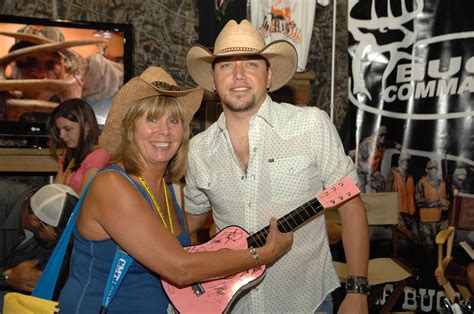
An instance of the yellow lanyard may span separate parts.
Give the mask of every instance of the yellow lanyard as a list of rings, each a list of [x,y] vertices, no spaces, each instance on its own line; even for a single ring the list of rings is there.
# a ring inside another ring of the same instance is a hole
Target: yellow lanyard
[[[161,211],[160,207],[157,202],[153,193],[149,187],[146,181],[143,177],[139,176],[138,177],[139,179],[143,185],[147,193],[150,197],[151,198],[156,210],[158,213],[165,227],[168,229],[167,223],[166,223],[162,212]],[[170,227],[171,234],[174,235],[174,231],[171,214],[170,212],[170,208],[167,195],[167,191],[165,181],[163,177],[162,181],[165,198],[167,209],[168,216]]]
[[[62,182],[63,184],[67,184],[66,179],[70,178],[69,177],[69,173],[71,169],[74,164],[74,157],[69,163],[67,167],[62,176]]]

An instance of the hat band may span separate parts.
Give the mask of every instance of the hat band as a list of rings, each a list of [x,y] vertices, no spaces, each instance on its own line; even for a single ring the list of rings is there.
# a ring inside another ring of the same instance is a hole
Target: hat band
[[[259,52],[260,50],[254,48],[246,47],[228,47],[230,48],[225,48],[220,50],[217,52],[214,53],[217,54],[221,54],[229,52],[241,51],[250,52]]]
[[[150,83],[152,84],[152,85],[162,90],[171,91],[181,91],[182,89],[178,86],[170,84],[165,82],[159,81],[154,81]]]

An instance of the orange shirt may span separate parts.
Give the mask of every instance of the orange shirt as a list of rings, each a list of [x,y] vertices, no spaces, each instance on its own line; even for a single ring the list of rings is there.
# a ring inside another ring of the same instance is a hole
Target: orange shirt
[[[399,211],[402,213],[408,213],[412,215],[414,214],[416,209],[414,200],[415,194],[414,182],[413,178],[410,174],[405,183],[399,172],[395,170],[392,171],[393,177],[393,191],[398,192],[399,200]]]
[[[423,189],[423,195],[424,199],[428,202],[437,201],[445,199],[447,200],[445,183],[443,182],[440,183],[439,189],[435,189],[430,183],[427,177],[423,177],[421,180],[421,184]]]

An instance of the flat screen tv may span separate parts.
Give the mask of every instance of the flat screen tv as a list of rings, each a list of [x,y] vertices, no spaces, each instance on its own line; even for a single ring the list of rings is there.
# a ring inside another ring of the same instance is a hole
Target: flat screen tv
[[[103,125],[110,108],[112,98],[118,89],[133,76],[133,25],[124,24],[45,19],[0,15],[0,147],[47,147],[48,137],[45,127],[50,113],[61,101],[77,97],[87,100],[95,112],[99,126]]]

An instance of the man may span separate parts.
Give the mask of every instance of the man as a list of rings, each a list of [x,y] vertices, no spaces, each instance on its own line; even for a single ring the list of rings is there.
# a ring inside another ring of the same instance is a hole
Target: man
[[[464,183],[466,179],[467,175],[467,170],[464,168],[456,168],[452,176],[452,184],[450,193],[446,193],[449,195],[456,195],[464,189]]]
[[[396,168],[392,168],[388,175],[387,182],[387,191],[392,192],[397,192],[399,199],[398,206],[399,204],[399,225],[408,229],[409,230],[416,232],[416,228],[414,216],[416,211],[415,200],[415,186],[413,177],[409,171],[411,156],[407,153],[402,151],[399,156],[398,161],[398,165]]]
[[[446,184],[438,176],[438,166],[435,160],[429,160],[425,166],[426,176],[423,177],[417,182],[415,195],[416,203],[419,208],[420,221],[419,226],[420,237],[423,245],[427,253],[433,253],[435,246],[435,238],[440,230],[447,228],[449,220],[443,217],[448,215],[443,215],[442,212],[448,210],[449,204],[446,193]]]
[[[7,91],[11,94],[5,100],[7,110],[5,110],[8,120],[28,119],[15,112],[19,110],[27,110],[39,112],[49,112],[62,101],[73,98],[83,98],[91,105],[98,116],[106,117],[111,98],[123,84],[123,66],[106,58],[98,53],[84,58],[69,48],[77,46],[105,44],[103,40],[88,40],[66,41],[62,32],[57,27],[26,25],[14,33],[2,33],[1,35],[10,36],[16,38],[16,42],[10,49],[8,54],[1,58],[9,61],[12,80],[0,80],[0,91]],[[5,77],[5,73],[0,73],[0,77]]]
[[[380,170],[382,160],[385,150],[388,146],[387,135],[387,129],[383,124],[371,135],[362,139],[357,148],[357,156],[355,156],[355,151],[351,151],[352,157],[356,160],[357,168],[357,172],[359,176],[359,186],[362,192],[383,192],[385,189],[385,180]],[[402,147],[396,142],[394,145],[399,149]]]
[[[216,39],[213,53],[198,45],[191,48],[187,56],[187,67],[192,78],[206,89],[217,93],[221,100],[223,112],[218,121],[192,139],[190,146],[189,167],[186,179],[186,206],[191,231],[196,230],[206,219],[207,213],[212,209],[214,220],[219,230],[229,225],[239,225],[251,233],[263,228],[271,217],[280,218],[314,197],[322,190],[348,174],[356,181],[357,176],[351,159],[344,155],[341,142],[326,113],[314,107],[301,107],[273,102],[267,93],[285,85],[294,74],[297,62],[296,51],[287,41],[276,41],[266,46],[257,30],[246,19],[239,24],[232,20],[228,22]],[[296,230],[292,250],[269,268],[262,282],[236,301],[232,308],[233,313],[313,312],[317,309],[322,312],[332,312],[330,293],[339,286],[339,280],[332,264],[324,217],[320,216]],[[338,209],[343,223],[342,232],[351,284],[358,286],[350,288],[340,308],[342,312],[367,312],[367,295],[368,233],[366,216],[360,198],[356,196]]]
[[[0,290],[7,291],[32,291],[37,282],[59,236],[64,228],[77,201],[77,197],[75,193],[70,187],[59,184],[51,184],[44,186],[35,192],[30,186],[20,183],[7,180],[1,180],[0,186]]]

